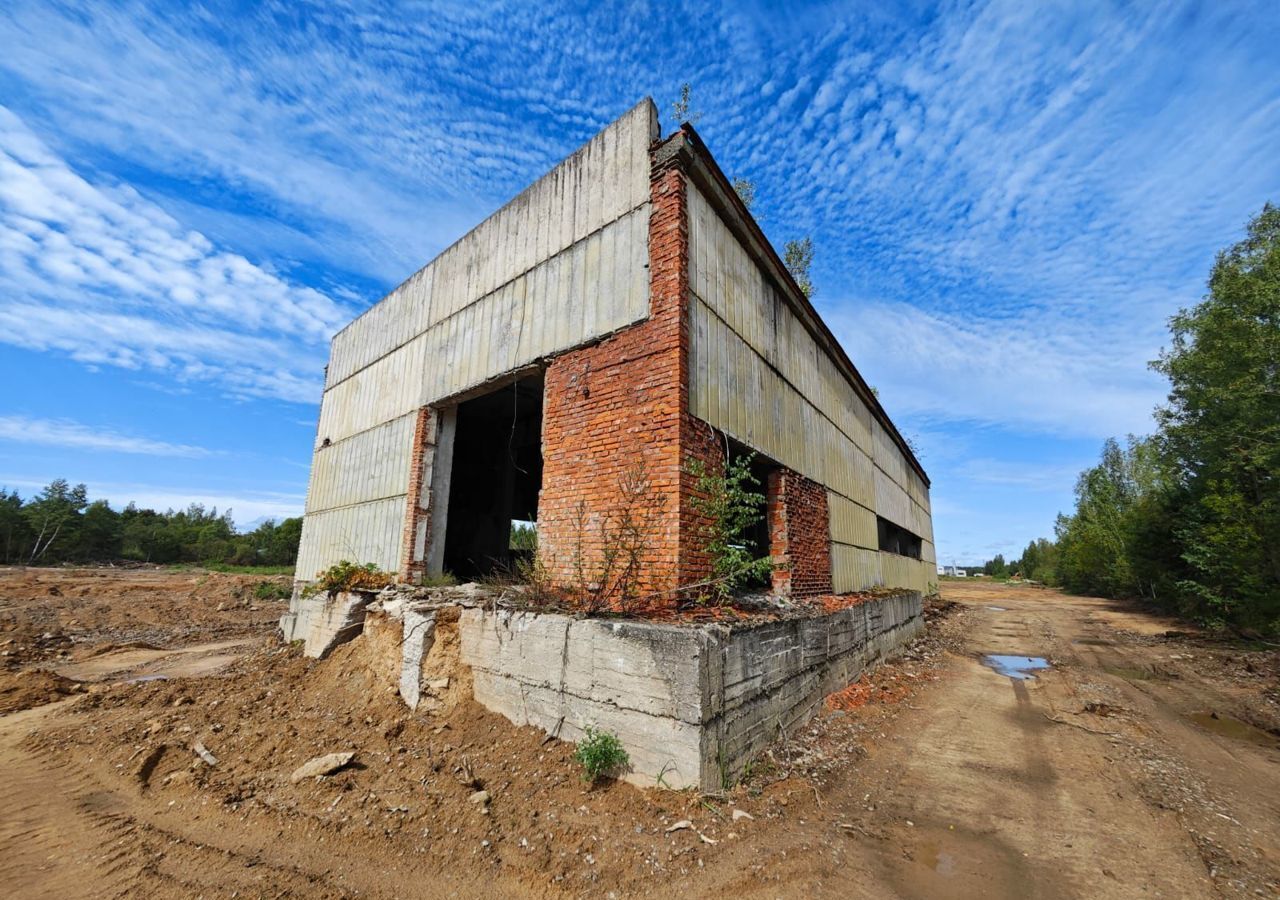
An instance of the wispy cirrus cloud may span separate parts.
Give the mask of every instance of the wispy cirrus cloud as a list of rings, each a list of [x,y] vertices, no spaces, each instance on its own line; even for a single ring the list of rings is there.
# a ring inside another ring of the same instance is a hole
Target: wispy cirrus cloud
[[[201,458],[213,455],[214,451],[202,447],[174,443],[131,435],[66,419],[33,418],[22,416],[0,416],[0,440],[10,442],[68,449],[172,457]]]

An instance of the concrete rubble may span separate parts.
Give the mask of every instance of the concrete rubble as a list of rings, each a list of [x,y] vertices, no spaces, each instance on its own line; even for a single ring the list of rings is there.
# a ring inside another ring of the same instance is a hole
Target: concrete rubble
[[[825,696],[846,686],[924,629],[921,594],[905,591],[874,597],[832,613],[802,612],[776,620],[726,626],[607,619],[513,609],[507,589],[470,584],[453,587],[391,586],[377,594],[328,596],[319,615],[310,615],[304,649],[308,656],[319,657],[365,630],[391,687],[412,711],[439,714],[460,700],[471,698],[519,725],[533,725],[563,740],[578,741],[589,726],[617,735],[630,757],[630,769],[623,777],[641,786],[717,790],[737,779],[747,762],[781,734],[789,734],[813,716]]]
[[[311,777],[317,777],[331,774],[350,764],[355,759],[355,753],[350,751],[332,753],[311,759],[295,770],[290,777],[291,783],[297,783]]]

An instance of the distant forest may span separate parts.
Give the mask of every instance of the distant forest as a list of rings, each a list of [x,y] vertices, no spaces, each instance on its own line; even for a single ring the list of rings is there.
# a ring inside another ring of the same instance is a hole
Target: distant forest
[[[1025,577],[1057,584],[1071,591],[1105,596],[1143,598],[1170,610],[1208,622],[1231,623],[1280,632],[1280,209],[1269,204],[1249,225],[1246,238],[1218,255],[1202,302],[1170,319],[1171,345],[1151,366],[1170,380],[1168,402],[1156,411],[1157,429],[1152,436],[1105,441],[1099,463],[1078,476],[1074,512],[1058,517],[1053,542],[1042,538],[1028,547],[1017,567]]]
[[[130,503],[121,511],[114,510],[105,499],[88,502],[86,486],[58,479],[24,501],[17,492],[0,488],[0,562],[5,564],[48,565],[129,560],[161,564],[186,563],[219,564],[239,566],[291,566],[296,562],[302,522],[301,517],[263,523],[251,532],[240,534],[235,530],[231,509],[223,512],[194,503],[183,510],[159,512]]]

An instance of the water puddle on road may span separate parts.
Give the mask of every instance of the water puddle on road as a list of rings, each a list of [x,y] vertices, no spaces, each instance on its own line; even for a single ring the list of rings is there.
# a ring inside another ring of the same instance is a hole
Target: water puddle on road
[[[931,860],[933,870],[943,876],[951,877],[955,872],[956,862],[954,855],[942,849],[940,844],[929,842],[921,846],[920,860],[927,866]]]
[[[1262,730],[1230,716],[1208,712],[1201,712],[1187,715],[1188,719],[1209,731],[1239,740],[1263,746],[1276,747],[1280,746],[1280,739]]]
[[[1151,669],[1128,666],[1102,666],[1103,671],[1114,676],[1128,680],[1139,680],[1143,681],[1156,680],[1165,680],[1163,675]]]
[[[1039,657],[1004,655],[991,654],[984,657],[984,664],[991,668],[998,674],[1021,680],[1032,679],[1037,677],[1030,672],[1047,668],[1051,666],[1045,658]]]

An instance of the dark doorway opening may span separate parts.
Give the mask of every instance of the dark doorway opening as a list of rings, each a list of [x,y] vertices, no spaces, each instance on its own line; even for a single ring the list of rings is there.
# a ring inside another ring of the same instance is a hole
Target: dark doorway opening
[[[542,479],[541,431],[543,398],[543,378],[540,374],[518,380],[492,392],[458,404],[450,481],[443,568],[463,580],[512,570],[514,558],[524,551],[513,550],[513,523],[536,523],[538,498]]]

